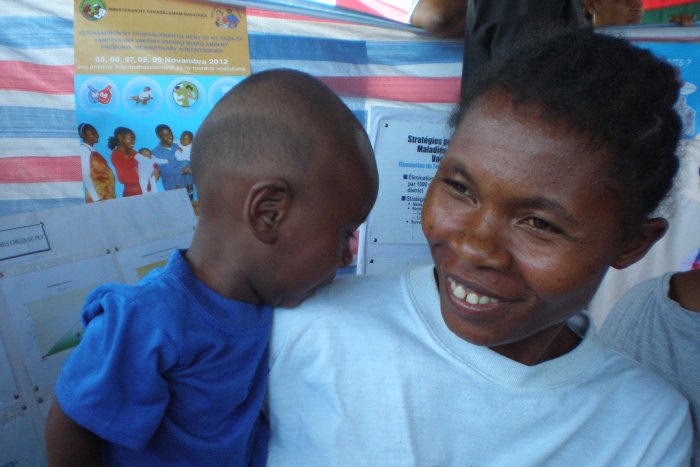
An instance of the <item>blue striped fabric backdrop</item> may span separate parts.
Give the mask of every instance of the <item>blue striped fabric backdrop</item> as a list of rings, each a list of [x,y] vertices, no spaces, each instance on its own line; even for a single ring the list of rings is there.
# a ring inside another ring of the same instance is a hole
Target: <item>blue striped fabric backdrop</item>
[[[73,1],[39,2],[24,0],[5,0],[0,11],[0,215],[84,203],[79,156],[79,140],[76,131],[73,74]],[[279,67],[297,68],[319,77],[340,94],[362,122],[366,122],[367,109],[374,104],[401,106],[439,107],[453,104],[457,99],[461,69],[462,42],[439,40],[407,30],[358,24],[336,19],[321,19],[274,11],[248,8],[251,67],[253,72]]]

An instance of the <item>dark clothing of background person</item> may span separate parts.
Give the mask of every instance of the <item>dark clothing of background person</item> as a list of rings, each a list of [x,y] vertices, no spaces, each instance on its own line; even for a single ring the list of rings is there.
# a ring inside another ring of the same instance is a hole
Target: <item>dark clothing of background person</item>
[[[469,74],[488,61],[502,53],[508,47],[513,44],[519,33],[526,28],[534,28],[551,26],[578,25],[585,25],[580,0],[469,0],[467,4],[463,69],[462,74],[462,89]]]

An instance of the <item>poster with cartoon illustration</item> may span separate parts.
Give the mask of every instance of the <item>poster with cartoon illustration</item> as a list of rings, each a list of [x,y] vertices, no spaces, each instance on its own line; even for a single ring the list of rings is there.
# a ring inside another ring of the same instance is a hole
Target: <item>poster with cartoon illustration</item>
[[[75,90],[77,123],[76,136],[81,142],[81,164],[86,201],[91,202],[182,188],[186,189],[196,206],[196,193],[190,169],[190,150],[197,129],[210,109],[231,88],[251,72],[245,11],[235,6],[185,0],[156,0],[145,2],[138,0],[74,0]]]

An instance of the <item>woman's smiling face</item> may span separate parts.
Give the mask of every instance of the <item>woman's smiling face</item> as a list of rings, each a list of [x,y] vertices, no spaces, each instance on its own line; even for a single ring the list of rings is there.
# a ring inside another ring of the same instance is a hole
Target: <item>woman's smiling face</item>
[[[486,346],[515,360],[524,362],[550,344],[569,318],[587,305],[609,266],[626,267],[620,256],[623,249],[622,209],[608,186],[609,163],[605,152],[588,150],[586,136],[569,131],[567,127],[545,124],[531,105],[515,111],[509,98],[493,93],[476,101],[463,118],[426,196],[423,209],[423,229],[429,243],[435,264],[443,319],[453,333],[474,344]]]

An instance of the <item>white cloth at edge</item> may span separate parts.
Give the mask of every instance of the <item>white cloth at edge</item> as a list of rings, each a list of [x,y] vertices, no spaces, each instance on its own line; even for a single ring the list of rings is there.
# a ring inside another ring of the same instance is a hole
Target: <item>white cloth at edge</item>
[[[691,446],[691,427],[686,399],[657,376],[602,345],[584,314],[576,317],[585,336],[580,345],[567,355],[529,368],[483,347],[474,346],[451,333],[442,320],[431,265],[397,276],[343,277],[295,309],[277,309],[274,314],[268,410],[272,432],[268,466],[362,466],[567,465],[609,466],[614,465],[683,466],[688,464]]]

